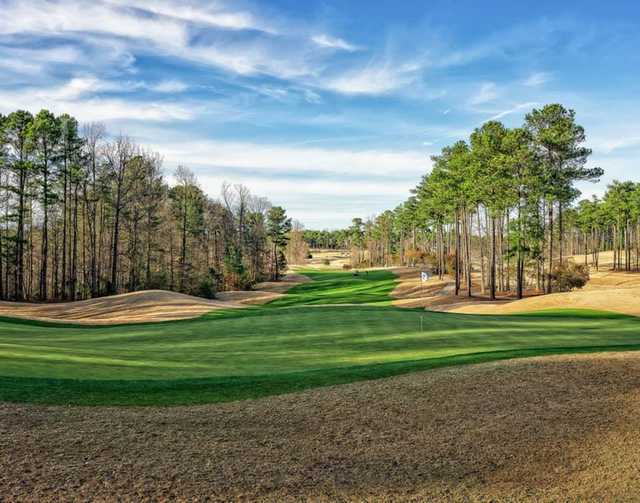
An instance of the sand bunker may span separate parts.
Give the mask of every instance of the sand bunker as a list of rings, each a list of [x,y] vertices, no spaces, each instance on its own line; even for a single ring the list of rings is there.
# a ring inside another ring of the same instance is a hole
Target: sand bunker
[[[444,369],[281,396],[227,404],[187,407],[54,407],[0,404],[0,483],[3,501],[95,500],[197,500],[208,494],[218,501],[637,501],[640,471],[640,353],[555,356]]]

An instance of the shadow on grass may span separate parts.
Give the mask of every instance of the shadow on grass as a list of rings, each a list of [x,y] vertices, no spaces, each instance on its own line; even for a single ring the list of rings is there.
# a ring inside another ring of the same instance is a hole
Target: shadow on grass
[[[128,406],[173,406],[228,402],[303,391],[308,389],[390,377],[414,372],[439,368],[482,363],[509,359],[553,355],[603,352],[640,351],[640,344],[627,345],[543,348],[483,352],[407,361],[259,376],[237,376],[191,379],[157,380],[89,380],[5,377],[0,377],[0,401],[51,405]]]

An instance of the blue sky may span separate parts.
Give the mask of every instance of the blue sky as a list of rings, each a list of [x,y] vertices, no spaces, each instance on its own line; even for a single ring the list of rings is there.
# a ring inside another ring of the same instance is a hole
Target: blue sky
[[[130,0],[88,1],[0,0],[0,113],[22,108],[73,113],[81,122],[103,121],[112,135],[122,132],[163,155],[168,176],[180,163],[193,169],[207,193],[217,197],[223,181],[246,184],[253,192],[287,208],[289,214],[311,228],[347,226],[353,216],[370,216],[401,203],[430,166],[429,156],[472,131],[486,120],[498,118],[510,126],[519,125],[530,108],[557,101],[575,109],[594,152],[590,163],[606,169],[602,183],[581,186],[585,196],[601,193],[612,178],[640,180],[638,161],[640,150],[640,31],[640,2],[609,2],[344,1],[208,1]]]

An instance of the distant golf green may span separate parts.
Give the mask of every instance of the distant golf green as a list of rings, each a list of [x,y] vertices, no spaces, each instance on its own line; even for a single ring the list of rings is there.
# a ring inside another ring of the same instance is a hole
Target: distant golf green
[[[640,349],[640,318],[593,311],[557,311],[515,316],[478,316],[429,312],[391,307],[389,295],[396,281],[390,271],[359,272],[307,272],[314,281],[296,286],[289,294],[265,306],[215,312],[196,319],[172,322],[93,327],[25,321],[5,318],[0,321],[0,401],[58,404],[166,405],[205,403],[244,399],[300,390],[320,386],[395,375],[423,369],[517,357],[564,353]]]

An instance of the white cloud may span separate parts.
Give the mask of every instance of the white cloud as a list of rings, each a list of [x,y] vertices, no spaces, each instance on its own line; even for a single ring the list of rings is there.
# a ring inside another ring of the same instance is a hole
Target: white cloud
[[[607,154],[618,150],[640,146],[640,135],[635,135],[627,136],[621,135],[621,136],[601,138],[596,138],[588,142],[596,151]]]
[[[48,94],[52,99],[61,100],[66,100],[75,99],[83,95],[90,93],[94,93],[100,90],[103,90],[109,86],[95,77],[91,76],[87,77],[77,77],[73,78],[61,86],[48,90],[42,90],[36,91],[36,94]]]
[[[176,8],[167,3],[150,2],[143,0],[133,3],[134,7],[144,8],[147,14],[141,13],[119,1],[109,3],[63,0],[56,2],[45,0],[32,0],[27,6],[25,2],[9,0],[0,19],[0,35],[28,34],[76,36],[82,43],[96,35],[126,39],[133,48],[143,52],[159,52],[168,55],[211,65],[243,75],[262,73],[283,78],[310,74],[310,67],[305,61],[305,52],[296,48],[286,53],[282,47],[271,46],[264,40],[256,40],[249,42],[222,40],[215,43],[191,44],[188,20],[238,28],[257,28],[257,24],[251,23],[249,14],[208,14],[193,8]],[[175,14],[168,18],[169,13]]]
[[[113,4],[125,7],[132,7],[163,16],[199,24],[205,24],[215,27],[233,30],[257,30],[275,34],[275,29],[270,27],[263,21],[256,18],[253,14],[243,11],[233,11],[225,9],[217,2],[205,7],[188,1],[182,2],[178,9],[175,3],[162,0],[108,0]]]
[[[266,22],[251,13],[227,8],[225,2],[216,2],[206,7],[190,0],[178,9],[166,0],[104,0],[100,1],[78,0],[33,0],[27,3],[16,0],[6,0],[0,22],[0,35],[36,37],[59,37],[67,42],[72,37],[83,51],[72,62],[77,68],[97,72],[96,65],[101,64],[100,70],[111,73],[124,70],[133,71],[134,54],[153,54],[211,66],[241,76],[263,75],[289,81],[299,86],[330,90],[349,95],[369,94],[380,95],[402,88],[415,81],[422,66],[417,63],[396,64],[388,58],[353,67],[336,64],[327,48],[353,52],[361,48],[343,39],[323,33],[310,36],[308,31],[285,20],[279,24],[286,29],[277,31]],[[23,65],[22,72],[37,73],[42,67]],[[241,36],[230,34],[229,30],[253,30]],[[318,95],[308,94],[308,102],[318,102]],[[112,46],[118,57],[109,56]],[[165,92],[178,92],[174,85]]]
[[[303,95],[305,99],[308,103],[315,104],[319,104],[323,101],[322,100],[321,96],[317,93],[309,89],[305,89],[304,91],[303,89]]]
[[[530,109],[539,105],[537,102],[525,102],[527,103],[522,103],[515,106],[509,109],[500,112],[496,114],[489,118],[489,120],[498,120],[508,115],[515,113],[524,109]]]
[[[147,86],[153,91],[161,93],[179,93],[183,92],[188,89],[188,85],[182,81],[176,80],[166,80]]]
[[[220,43],[216,45],[198,45],[185,47],[173,54],[184,59],[207,64],[242,75],[250,75],[261,74],[273,76],[283,79],[293,79],[312,76],[315,71],[307,54],[295,50],[291,51],[286,47],[271,46],[263,41],[249,41],[247,42],[234,42]]]
[[[255,177],[231,173],[226,173],[215,175],[210,175],[198,170],[197,175],[198,180],[207,193],[214,196],[218,194],[221,186],[224,181],[232,183],[241,183],[248,186],[256,194],[268,194],[270,198],[285,199],[298,199],[313,196],[360,197],[365,196],[373,197],[378,196],[390,197],[409,196],[410,189],[414,187],[415,183],[404,181],[379,181],[375,182],[363,180],[315,179],[308,179],[302,180],[291,178],[280,178],[276,179],[263,177]]]
[[[542,86],[550,80],[550,74],[546,72],[537,72],[530,75],[523,81],[523,85],[530,87],[535,87]]]
[[[292,173],[319,172],[344,175],[375,175],[414,178],[424,173],[431,164],[427,155],[421,151],[363,150],[330,149],[261,144],[246,142],[233,142],[202,139],[198,141],[165,142],[150,146],[155,150],[161,151],[169,162],[237,168],[248,170],[258,170],[270,173]]]
[[[496,84],[491,82],[487,82],[482,84],[476,93],[473,94],[469,101],[473,105],[478,105],[486,103],[494,100],[498,97],[498,93]]]
[[[5,34],[32,33],[41,34],[76,34],[80,35],[84,32],[107,34],[126,38],[147,40],[166,47],[183,47],[187,44],[188,36],[186,28],[183,24],[167,18],[138,16],[126,10],[97,2],[64,0],[59,2],[54,2],[43,0],[34,0],[23,2],[14,0],[6,2],[3,15],[0,19],[0,33]]]
[[[390,60],[380,63],[374,62],[362,68],[346,72],[342,74],[328,79],[320,84],[323,87],[341,93],[355,95],[382,95],[408,85],[416,80],[420,65],[412,63],[401,65],[394,65]]]
[[[4,47],[0,47],[0,67],[8,71],[12,74],[32,76],[37,76],[43,73],[46,66],[53,64],[73,64],[82,59],[82,52],[75,47],[65,46],[44,48],[32,49],[26,48]]]
[[[90,77],[85,78],[75,78],[62,85],[45,88],[23,88],[16,91],[0,90],[0,111],[7,113],[17,109],[25,109],[35,111],[45,108],[57,114],[68,113],[74,116],[81,122],[102,121],[127,120],[152,121],[156,122],[183,121],[193,118],[198,108],[192,105],[188,106],[171,102],[145,102],[134,100],[127,100],[116,98],[85,97],[85,95],[99,90],[109,89],[113,84]]]
[[[327,48],[344,50],[349,52],[353,52],[359,50],[359,47],[348,42],[343,39],[331,36],[326,34],[321,34],[319,35],[314,35],[311,39],[315,44],[321,47]]]

